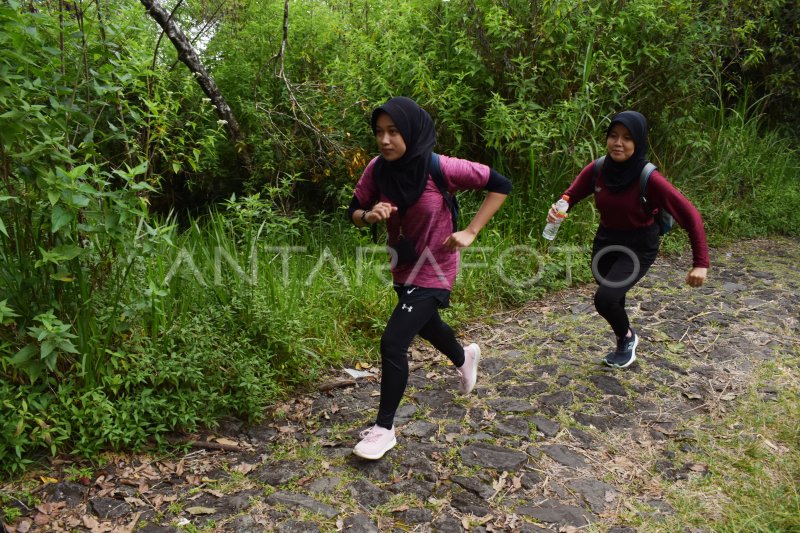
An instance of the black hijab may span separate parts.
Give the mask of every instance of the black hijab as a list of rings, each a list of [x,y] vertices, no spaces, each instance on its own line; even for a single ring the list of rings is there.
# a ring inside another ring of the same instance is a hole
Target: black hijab
[[[647,134],[647,122],[643,115],[635,111],[623,111],[613,117],[606,133],[606,138],[615,124],[619,123],[627,128],[634,140],[635,148],[633,155],[627,160],[621,163],[615,162],[610,156],[606,156],[603,169],[603,176],[606,187],[612,192],[616,193],[626,189],[630,184],[638,179],[643,168],[648,163],[647,156],[648,147]]]
[[[436,134],[433,121],[429,114],[410,98],[404,97],[394,97],[373,111],[371,121],[373,133],[376,129],[377,120],[382,112],[389,115],[402,136],[406,146],[406,152],[396,161],[386,161],[383,156],[379,157],[374,167],[374,175],[379,191],[386,195],[402,212],[418,200],[425,188],[428,179],[431,156],[436,140]]]

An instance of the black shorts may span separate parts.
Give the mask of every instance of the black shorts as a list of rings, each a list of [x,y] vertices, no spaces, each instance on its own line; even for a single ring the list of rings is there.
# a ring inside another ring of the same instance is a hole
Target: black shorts
[[[398,305],[404,304],[411,305],[415,302],[426,300],[430,298],[437,300],[439,308],[445,308],[449,307],[450,290],[444,289],[426,288],[413,285],[408,285],[394,284],[393,287],[398,296]]]

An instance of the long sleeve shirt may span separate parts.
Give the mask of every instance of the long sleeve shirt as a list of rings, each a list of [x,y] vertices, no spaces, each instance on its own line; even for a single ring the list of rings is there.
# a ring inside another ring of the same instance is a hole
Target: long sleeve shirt
[[[640,186],[638,178],[625,190],[613,193],[606,189],[601,170],[593,185],[592,180],[594,163],[592,162],[583,169],[564,193],[569,196],[570,208],[591,194],[594,194],[595,202],[600,214],[600,224],[608,229],[627,230],[648,227],[654,223],[654,212],[656,208],[663,209],[671,213],[677,223],[687,231],[691,244],[694,267],[708,268],[710,263],[706,235],[701,215],[691,202],[687,199],[656,169],[651,175],[645,193],[649,206],[646,212],[640,201]]]

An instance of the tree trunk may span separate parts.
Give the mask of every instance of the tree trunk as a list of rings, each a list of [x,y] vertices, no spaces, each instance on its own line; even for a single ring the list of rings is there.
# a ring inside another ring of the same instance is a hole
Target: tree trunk
[[[178,59],[186,65],[192,73],[203,91],[214,105],[221,120],[225,122],[226,129],[234,147],[241,166],[248,176],[252,173],[252,166],[248,150],[237,120],[213,79],[206,70],[187,37],[174,22],[167,11],[160,4],[157,0],[140,0],[149,14],[163,30],[175,47],[178,53]]]

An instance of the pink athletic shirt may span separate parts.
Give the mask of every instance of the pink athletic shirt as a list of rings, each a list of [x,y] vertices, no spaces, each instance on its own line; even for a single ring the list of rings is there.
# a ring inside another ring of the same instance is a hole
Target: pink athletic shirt
[[[459,253],[445,248],[442,243],[453,233],[451,211],[430,175],[425,188],[417,203],[410,206],[402,216],[397,211],[386,221],[390,242],[395,242],[399,237],[401,229],[404,237],[415,242],[418,259],[416,263],[392,269],[393,280],[397,283],[429,288],[452,290],[459,264]],[[461,159],[439,155],[441,169],[451,194],[458,190],[481,189],[485,187],[489,179],[490,168],[485,165]],[[356,186],[354,193],[362,208],[371,208],[376,202],[378,192],[373,173],[376,157],[366,167]],[[380,194],[380,202],[393,203],[386,197]]]

